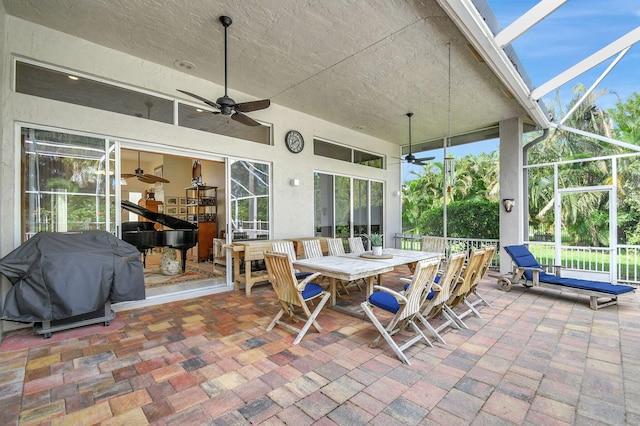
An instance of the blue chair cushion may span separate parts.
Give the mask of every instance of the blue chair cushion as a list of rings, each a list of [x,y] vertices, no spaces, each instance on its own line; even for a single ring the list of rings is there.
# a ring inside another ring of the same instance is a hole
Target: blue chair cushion
[[[596,291],[614,295],[623,294],[629,292],[633,292],[635,288],[631,286],[621,285],[616,285],[605,282],[580,279],[560,277],[552,274],[545,273],[541,273],[539,279],[540,282],[550,284],[554,284],[579,289]]]
[[[318,295],[324,291],[324,289],[319,285],[313,282],[309,282],[311,283],[307,283],[307,284],[302,292],[302,296],[304,300],[307,300],[317,296]]]
[[[527,247],[523,245],[514,245],[512,246],[505,246],[504,249],[510,256],[518,267],[537,268],[542,269],[541,265],[537,261]],[[527,280],[533,280],[533,271],[528,270],[523,273]]]
[[[427,294],[427,299],[431,300],[434,296],[435,295],[435,291],[432,287],[431,289],[428,295]],[[434,283],[438,283],[439,282],[441,277],[440,276],[436,276],[434,280]],[[406,291],[409,287],[410,283],[406,283],[404,287],[404,291]]]
[[[297,280],[301,280],[313,274],[312,272],[296,272],[295,275]]]
[[[400,306],[398,302],[395,297],[390,294],[379,291],[375,291],[369,298],[369,303],[379,308],[384,310],[395,314],[398,310]]]

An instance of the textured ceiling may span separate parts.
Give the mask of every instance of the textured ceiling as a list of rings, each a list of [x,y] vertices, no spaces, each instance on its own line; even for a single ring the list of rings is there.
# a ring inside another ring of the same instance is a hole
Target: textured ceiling
[[[451,126],[453,135],[493,125],[502,119],[525,114],[517,102],[504,96],[503,86],[484,63],[477,61],[468,49],[466,40],[434,0],[241,0],[164,0],[2,0],[8,14],[48,27],[169,67],[183,59],[196,65],[195,69],[184,72],[224,85],[223,29],[218,19],[221,14],[231,16],[234,22],[229,29],[229,89],[247,94],[234,97],[237,102],[267,98],[279,104],[403,146],[408,140],[407,111],[414,112],[412,135],[415,143],[444,136],[448,133],[448,54],[447,43],[451,43]],[[215,100],[222,93],[198,93]]]

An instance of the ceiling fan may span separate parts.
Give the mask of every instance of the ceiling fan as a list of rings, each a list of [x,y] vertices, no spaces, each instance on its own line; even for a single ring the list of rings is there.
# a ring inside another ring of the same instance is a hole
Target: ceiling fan
[[[425,162],[432,160],[436,157],[416,158],[412,151],[412,144],[411,123],[411,119],[414,113],[410,112],[406,114],[409,120],[409,154],[406,155],[403,160],[410,164],[419,165],[425,165]]]
[[[157,183],[170,183],[170,181],[161,177],[150,174],[145,174],[143,170],[140,167],[140,152],[138,152],[138,167],[133,174],[129,173],[124,173],[121,175],[124,179],[135,177],[140,181],[146,183],[152,184]]]
[[[219,19],[224,28],[224,61],[225,89],[224,96],[220,97],[214,102],[195,94],[177,88],[177,90],[187,95],[195,98],[219,110],[212,114],[220,114],[231,117],[234,120],[246,125],[253,126],[260,126],[261,124],[244,114],[245,113],[267,108],[271,105],[269,99],[241,103],[237,103],[227,95],[227,29],[232,23],[231,17],[221,15]]]

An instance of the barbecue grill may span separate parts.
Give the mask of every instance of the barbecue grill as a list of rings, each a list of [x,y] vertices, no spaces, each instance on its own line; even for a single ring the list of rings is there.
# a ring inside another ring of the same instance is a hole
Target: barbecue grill
[[[0,260],[0,273],[11,281],[12,286],[6,295],[2,309],[1,319],[28,323],[33,322],[37,333],[50,337],[52,332],[80,326],[102,322],[108,325],[115,315],[111,309],[111,302],[140,300],[145,298],[144,275],[137,248],[105,231],[89,231],[77,233],[40,232]]]

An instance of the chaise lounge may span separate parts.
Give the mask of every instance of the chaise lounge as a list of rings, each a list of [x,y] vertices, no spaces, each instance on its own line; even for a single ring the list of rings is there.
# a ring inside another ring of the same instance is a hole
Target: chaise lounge
[[[572,292],[589,296],[590,300],[590,308],[594,310],[616,304],[618,295],[635,292],[635,288],[631,286],[611,284],[607,282],[561,277],[558,270],[557,275],[548,273],[544,269],[538,262],[526,246],[522,245],[504,246],[505,250],[513,260],[515,267],[512,278],[502,277],[498,279],[498,287],[504,291],[509,291],[514,283],[518,283],[523,278],[525,287],[537,286]],[[607,298],[600,302],[601,298]]]

